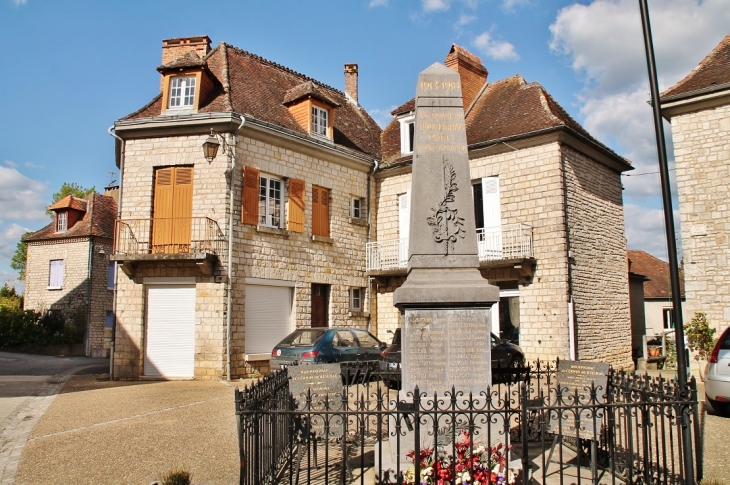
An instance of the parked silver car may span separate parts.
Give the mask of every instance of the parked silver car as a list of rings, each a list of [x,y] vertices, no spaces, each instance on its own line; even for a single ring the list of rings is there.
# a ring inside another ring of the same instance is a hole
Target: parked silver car
[[[721,335],[716,344],[708,360],[705,371],[705,382],[706,408],[709,414],[725,414],[730,402],[730,326]]]

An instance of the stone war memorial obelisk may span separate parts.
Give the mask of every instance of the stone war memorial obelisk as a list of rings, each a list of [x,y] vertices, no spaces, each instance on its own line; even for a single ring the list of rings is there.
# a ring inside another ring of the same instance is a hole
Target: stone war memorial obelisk
[[[485,391],[491,383],[490,308],[499,299],[497,287],[490,285],[479,273],[476,233],[460,77],[456,72],[436,62],[419,75],[416,93],[416,106],[411,198],[408,274],[406,282],[394,292],[394,304],[404,315],[402,333],[402,398],[418,386],[421,393],[442,395],[454,388],[465,393]]]

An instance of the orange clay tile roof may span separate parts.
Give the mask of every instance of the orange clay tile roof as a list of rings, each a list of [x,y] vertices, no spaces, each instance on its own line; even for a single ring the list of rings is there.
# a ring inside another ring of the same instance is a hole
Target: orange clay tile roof
[[[83,211],[87,211],[87,200],[77,198],[72,195],[68,195],[55,203],[48,208],[50,210],[67,209],[71,209]]]
[[[55,233],[55,221],[38,231],[24,238],[24,241],[28,242],[44,240],[60,240],[69,238],[93,236],[103,238],[113,239],[114,227],[117,214],[117,204],[113,198],[96,193],[92,193],[86,200],[73,198],[75,201],[84,202],[84,209],[86,211],[82,219],[77,222],[70,228],[66,231],[62,233]],[[52,206],[51,208],[55,207],[64,200],[72,196],[68,196]]]
[[[204,67],[206,64],[204,60],[194,51],[189,51],[189,52],[169,63],[160,66],[156,69],[161,72],[183,68]]]
[[[659,298],[668,299],[671,293],[671,287],[668,263],[653,256],[641,250],[628,250],[627,255],[629,262],[629,271],[633,273],[637,273],[645,276],[650,279],[644,283],[644,296],[646,299],[653,298]],[[680,287],[683,298],[684,296],[684,283],[683,272],[680,270]]]
[[[376,158],[380,158],[380,141],[381,129],[363,108],[347,100],[345,93],[273,62],[225,43],[220,43],[203,58],[216,87],[208,99],[202,100],[198,113],[234,112],[253,119],[269,123],[303,135],[309,135],[299,124],[284,104],[286,93],[306,82],[311,82],[318,92],[338,106],[334,109],[333,118],[334,143],[342,147],[363,153]],[[122,119],[129,120],[158,117],[162,110],[161,93],[139,110]]]
[[[306,81],[286,91],[283,101],[283,103],[288,105],[305,97],[309,97],[310,96],[328,104],[334,107],[338,107],[339,103],[331,99],[318,85],[311,81]]]
[[[672,97],[689,94],[693,92],[727,84],[730,84],[730,33],[700,62],[700,64],[683,79],[662,93],[660,98]]]
[[[630,168],[629,162],[618,155],[594,138],[560,106],[546,90],[538,83],[527,83],[519,74],[490,84],[479,94],[466,116],[466,125],[467,143],[471,145],[511,137],[524,135],[552,128],[566,127],[605,150]],[[398,120],[394,119],[385,129],[382,136],[382,152],[385,166],[404,160],[400,151],[400,132]],[[414,99],[393,110],[394,117],[414,110]]]

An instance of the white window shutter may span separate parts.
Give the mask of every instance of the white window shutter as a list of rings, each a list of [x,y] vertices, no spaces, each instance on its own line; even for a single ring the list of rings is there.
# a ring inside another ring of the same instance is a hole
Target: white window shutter
[[[406,266],[408,261],[409,254],[409,244],[408,244],[410,225],[410,190],[403,194],[399,195],[399,241],[399,266]]]
[[[500,259],[502,256],[502,232],[499,178],[498,176],[482,178],[482,185],[484,222],[484,237],[480,244],[479,252],[481,257],[486,257],[489,259]]]

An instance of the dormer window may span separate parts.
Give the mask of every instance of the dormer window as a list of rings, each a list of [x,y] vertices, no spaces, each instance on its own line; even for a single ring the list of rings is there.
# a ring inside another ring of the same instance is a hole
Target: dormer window
[[[415,115],[411,114],[400,119],[400,130],[401,150],[401,154],[403,155],[412,154],[414,146],[415,122]]]
[[[56,216],[56,232],[66,232],[68,228],[68,212],[58,212]]]
[[[195,76],[186,76],[184,77],[174,77],[170,80],[169,103],[169,108],[194,108],[196,80]]]
[[[328,135],[328,111],[317,106],[312,105],[312,128],[311,130],[313,134],[325,137],[329,136]]]

